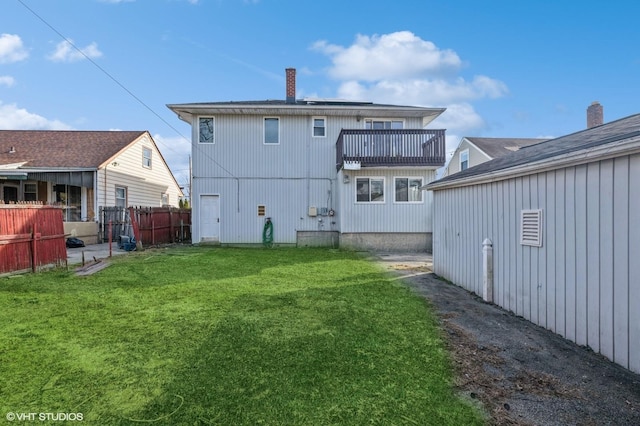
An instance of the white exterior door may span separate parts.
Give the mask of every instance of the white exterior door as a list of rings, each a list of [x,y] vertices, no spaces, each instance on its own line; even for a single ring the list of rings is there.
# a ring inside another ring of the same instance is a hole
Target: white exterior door
[[[200,237],[201,241],[219,241],[219,195],[201,195],[200,200],[200,209],[199,213],[200,219]]]

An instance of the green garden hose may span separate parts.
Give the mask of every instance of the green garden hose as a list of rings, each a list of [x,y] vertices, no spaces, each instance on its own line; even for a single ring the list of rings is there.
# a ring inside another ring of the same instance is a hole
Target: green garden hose
[[[266,218],[263,230],[262,241],[264,246],[269,248],[273,247],[273,224],[270,218]]]

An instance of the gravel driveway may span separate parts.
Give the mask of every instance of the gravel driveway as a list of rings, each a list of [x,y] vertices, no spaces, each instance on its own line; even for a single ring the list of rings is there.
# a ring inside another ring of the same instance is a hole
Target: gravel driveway
[[[425,254],[411,255],[378,254],[375,258],[381,265],[430,302],[439,316],[444,332],[444,338],[452,352],[457,376],[456,383],[461,393],[482,405],[490,417],[492,424],[509,425],[640,425],[640,375],[634,374],[588,349],[577,345],[549,331],[483,300],[461,288],[443,281],[431,272],[431,257]]]

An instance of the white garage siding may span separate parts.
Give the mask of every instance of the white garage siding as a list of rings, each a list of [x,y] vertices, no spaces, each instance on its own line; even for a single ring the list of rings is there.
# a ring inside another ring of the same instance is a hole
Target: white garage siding
[[[482,294],[482,242],[487,237],[494,243],[494,303],[581,345],[586,345],[632,371],[640,373],[640,153],[484,184],[434,190],[434,268],[436,274],[477,294]],[[542,248],[520,245],[520,214],[523,209],[542,209]]]

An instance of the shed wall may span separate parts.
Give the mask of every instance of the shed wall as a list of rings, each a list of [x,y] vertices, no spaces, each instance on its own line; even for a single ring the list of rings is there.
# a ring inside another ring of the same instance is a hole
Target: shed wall
[[[487,237],[494,243],[494,303],[581,345],[586,345],[617,363],[635,372],[640,372],[640,261],[640,159],[640,155],[636,154],[492,183],[434,191],[434,265],[435,273],[477,294],[482,294],[482,242]],[[520,212],[524,209],[543,209],[543,244],[540,248],[520,245]]]

